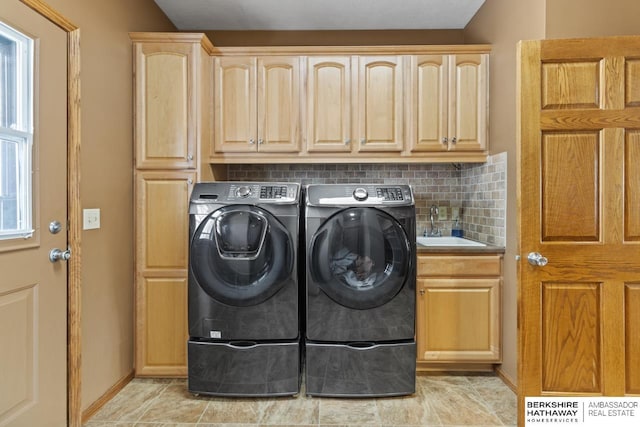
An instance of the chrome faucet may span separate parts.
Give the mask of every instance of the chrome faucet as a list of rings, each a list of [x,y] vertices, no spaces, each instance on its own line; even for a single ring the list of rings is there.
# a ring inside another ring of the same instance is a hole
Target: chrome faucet
[[[427,231],[426,229],[424,233],[425,237],[439,237],[442,235],[440,230],[434,226],[434,216],[437,217],[439,212],[438,208],[436,205],[432,205],[430,209],[430,223],[431,229]]]

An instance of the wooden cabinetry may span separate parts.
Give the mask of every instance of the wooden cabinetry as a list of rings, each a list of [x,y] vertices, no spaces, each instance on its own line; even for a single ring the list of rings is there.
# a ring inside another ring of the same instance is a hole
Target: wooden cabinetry
[[[402,151],[404,144],[404,101],[403,68],[404,56],[338,56],[334,57],[307,57],[306,98],[307,115],[306,130],[306,148],[308,153],[319,152],[375,152]]]
[[[237,152],[298,152],[300,148],[300,57],[270,56],[268,57],[216,57],[214,69],[215,80],[214,89],[215,135],[212,156],[216,153]]]
[[[501,310],[502,256],[498,254],[475,254],[471,255],[451,254],[418,255],[416,335],[419,369],[437,368],[437,364],[462,364],[467,370],[473,365],[491,364],[501,362]]]
[[[135,370],[137,376],[186,376],[186,344],[188,337],[187,313],[188,227],[188,204],[191,190],[196,180],[211,179],[211,169],[203,161],[209,156],[202,156],[203,147],[209,147],[210,141],[212,112],[209,106],[211,88],[210,43],[201,34],[147,33],[132,33],[134,55],[135,149],[134,195],[135,199]]]
[[[488,128],[488,54],[461,54],[457,55],[412,55],[410,68],[412,87],[410,92],[412,101],[409,137],[412,152],[431,151],[483,151],[487,150]]]

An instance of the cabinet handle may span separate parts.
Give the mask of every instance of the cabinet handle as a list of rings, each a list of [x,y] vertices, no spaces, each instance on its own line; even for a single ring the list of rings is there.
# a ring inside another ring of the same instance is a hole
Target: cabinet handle
[[[264,142],[262,138],[261,137],[258,141],[258,144],[263,144],[263,142]]]
[[[448,139],[447,137],[443,137],[442,140],[442,144],[446,144],[448,143]]]
[[[451,142],[453,143],[451,144],[456,144],[457,140],[457,138],[455,137],[453,137]]]
[[[188,179],[187,181],[188,185],[192,185],[193,184],[193,180],[192,179]]]
[[[193,155],[192,154],[188,154],[187,156],[187,160],[190,161],[194,160],[193,159]]]
[[[249,138],[249,144],[253,145],[254,143],[255,145],[255,141],[252,137],[250,140]]]

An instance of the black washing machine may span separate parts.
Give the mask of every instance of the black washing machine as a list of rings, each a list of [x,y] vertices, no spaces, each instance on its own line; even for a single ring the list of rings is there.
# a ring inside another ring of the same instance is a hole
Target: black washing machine
[[[415,206],[411,189],[408,185],[320,184],[307,186],[305,209],[306,256],[307,266],[306,289],[306,337],[305,341],[306,361],[306,391],[307,395],[352,397],[405,395],[415,393],[416,351],[415,332],[416,243]]]
[[[300,185],[292,183],[268,183],[217,182],[196,184],[191,197],[189,211],[190,232],[188,294],[189,339],[188,344],[188,388],[191,393],[233,396],[259,396],[294,395],[299,392],[301,373],[301,340],[299,322],[299,303],[297,259],[300,216]]]

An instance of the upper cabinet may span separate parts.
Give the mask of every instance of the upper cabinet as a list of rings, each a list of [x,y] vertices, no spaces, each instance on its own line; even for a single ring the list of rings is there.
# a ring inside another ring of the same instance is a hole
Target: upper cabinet
[[[311,153],[316,152],[334,153],[402,151],[404,138],[403,56],[336,56],[334,57],[307,57],[306,70],[306,99],[307,117],[305,137],[307,151]]]
[[[135,129],[136,151],[136,167],[142,169],[182,169],[195,167],[197,118],[196,113],[197,70],[196,62],[199,51],[199,45],[191,43],[143,43],[134,43],[136,112],[137,116]]]
[[[352,94],[351,56],[338,56],[334,57],[306,57],[306,82],[307,86],[306,101],[306,126],[305,139],[308,152],[350,152],[352,148],[352,108],[351,104]]]
[[[460,54],[456,55],[415,55],[411,57],[410,73],[412,86],[411,99],[412,118],[409,122],[409,138],[412,152],[439,151],[486,151],[488,135],[488,54]]]
[[[371,56],[369,57],[358,57],[358,101],[357,105],[358,119],[358,151],[402,151],[404,144],[404,117],[403,66],[404,56]]]
[[[213,154],[218,153],[275,152],[299,152],[300,132],[300,57],[288,57],[266,56],[264,57],[216,57],[214,69],[214,121],[215,125]]]

